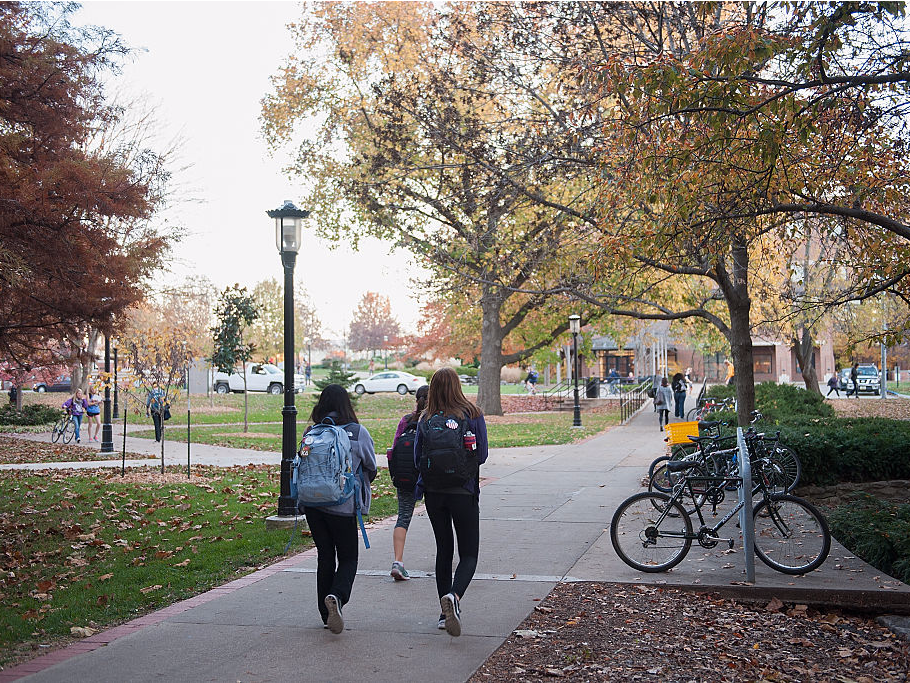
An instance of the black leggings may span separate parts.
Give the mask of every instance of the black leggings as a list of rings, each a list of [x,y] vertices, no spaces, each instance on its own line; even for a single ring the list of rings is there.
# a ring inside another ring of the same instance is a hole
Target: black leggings
[[[324,624],[328,618],[328,611],[324,603],[326,596],[330,594],[335,595],[343,606],[349,601],[358,563],[358,529],[355,517],[329,514],[318,508],[305,507],[304,511],[312,537],[317,549],[317,588],[318,608]]]
[[[479,499],[472,494],[437,493],[428,491],[425,495],[425,505],[433,529],[437,547],[437,553],[435,567],[438,597],[454,592],[459,598],[463,597],[473,576],[477,566],[479,546]],[[455,546],[455,537],[457,537],[459,557],[453,580],[452,568]]]

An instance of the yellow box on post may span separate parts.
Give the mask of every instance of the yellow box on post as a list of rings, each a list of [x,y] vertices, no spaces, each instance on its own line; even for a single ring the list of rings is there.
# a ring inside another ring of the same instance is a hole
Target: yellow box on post
[[[699,436],[699,423],[696,421],[684,422],[666,424],[665,429],[668,435],[666,440],[670,445],[685,444],[691,443],[688,436]]]

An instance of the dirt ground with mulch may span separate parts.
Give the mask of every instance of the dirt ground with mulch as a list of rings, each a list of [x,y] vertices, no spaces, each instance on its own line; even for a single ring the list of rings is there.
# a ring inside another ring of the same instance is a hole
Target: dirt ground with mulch
[[[885,399],[864,397],[860,399],[838,400],[827,400],[839,417],[878,417],[905,420],[910,420],[910,399],[900,398],[893,398]]]
[[[471,683],[554,680],[628,682],[807,681],[872,683],[910,680],[910,645],[870,618],[833,611],[820,611],[801,605],[786,605],[775,599],[764,605],[740,604],[734,601],[661,587],[592,583],[569,583],[559,585],[470,679]]]

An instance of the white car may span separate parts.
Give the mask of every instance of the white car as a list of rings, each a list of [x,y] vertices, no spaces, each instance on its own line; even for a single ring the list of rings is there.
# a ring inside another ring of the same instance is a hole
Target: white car
[[[271,363],[254,364],[246,363],[246,386],[249,391],[262,391],[277,395],[283,393],[284,385],[284,371]],[[213,379],[215,393],[226,394],[233,391],[241,393],[244,389],[244,378],[240,373],[234,372],[229,375],[225,373],[216,372]],[[295,393],[305,390],[305,379],[303,375],[295,374]]]
[[[366,393],[389,392],[397,392],[402,395],[416,392],[418,388],[427,384],[426,379],[421,376],[416,376],[406,372],[398,371],[382,371],[366,379],[358,379],[354,385],[354,392],[359,395]]]

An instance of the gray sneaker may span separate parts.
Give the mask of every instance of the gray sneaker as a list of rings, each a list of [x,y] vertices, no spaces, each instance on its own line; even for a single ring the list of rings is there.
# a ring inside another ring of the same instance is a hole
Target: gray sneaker
[[[440,614],[440,616],[438,620],[437,627],[440,630],[445,630],[446,626],[445,624],[446,620],[444,614]]]
[[[340,601],[334,594],[328,594],[325,599],[324,602],[328,612],[327,626],[333,634],[340,634],[344,628],[344,623],[341,611]]]
[[[390,573],[390,575],[397,581],[406,581],[410,579],[409,574],[401,562],[394,561]]]
[[[445,629],[449,635],[456,637],[461,635],[460,603],[457,597],[452,593],[448,593],[441,598],[440,601],[442,612],[445,618]]]

